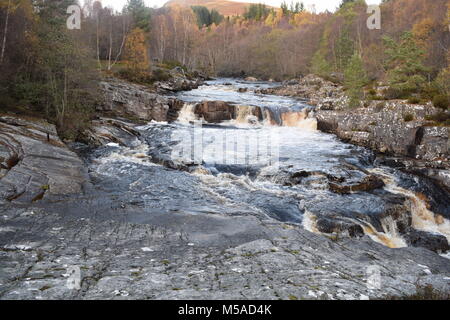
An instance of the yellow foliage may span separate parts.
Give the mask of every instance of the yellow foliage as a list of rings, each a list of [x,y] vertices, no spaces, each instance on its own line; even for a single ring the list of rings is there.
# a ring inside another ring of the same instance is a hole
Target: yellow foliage
[[[427,43],[435,25],[435,22],[430,18],[424,18],[424,19],[414,25],[412,30],[414,37],[417,41],[419,45],[425,47]]]
[[[296,13],[292,18],[290,22],[294,25],[299,26],[310,24],[314,23],[314,16],[311,12],[305,11],[301,11],[303,12]]]
[[[135,71],[146,71],[149,67],[149,62],[147,49],[144,31],[139,28],[134,28],[131,32],[127,37],[125,47],[126,59],[128,68]]]

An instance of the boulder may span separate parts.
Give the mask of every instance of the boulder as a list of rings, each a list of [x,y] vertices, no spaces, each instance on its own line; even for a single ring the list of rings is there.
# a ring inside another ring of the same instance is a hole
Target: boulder
[[[339,184],[331,182],[329,183],[329,187],[332,192],[342,194],[349,194],[353,192],[363,192],[374,191],[372,190],[383,188],[385,184],[381,179],[373,175],[369,175],[365,177],[359,182],[352,184]]]
[[[119,116],[129,118],[133,120],[158,121],[173,121],[174,116],[180,109],[180,103],[177,99],[165,97],[151,91],[149,87],[129,83],[122,80],[114,79],[108,79],[100,83],[103,90],[104,96],[103,102],[98,106],[97,110],[108,115]]]
[[[0,200],[4,200],[27,203],[40,200],[48,196],[73,194],[81,192],[88,183],[88,177],[82,161],[74,152],[70,151],[58,137],[55,126],[39,119],[24,119],[17,117],[0,117],[0,154],[2,158],[0,176]]]
[[[205,101],[196,105],[194,109],[194,113],[200,117],[203,117],[206,122],[213,123],[218,123],[218,122],[231,120],[236,118],[236,107],[228,103],[221,101]]]
[[[429,232],[412,229],[404,236],[409,246],[418,247],[423,247],[436,252],[440,253],[449,251],[450,247],[448,241],[446,237],[442,235],[430,233]]]
[[[338,110],[317,110],[315,115],[318,123],[319,130],[335,134],[342,139],[358,145],[366,147],[379,152],[393,155],[413,158],[430,162],[437,161],[448,162],[450,158],[450,128],[431,126],[426,119],[427,116],[440,112],[431,105],[412,105],[402,101],[396,100],[386,102],[372,101],[367,107],[342,111]]]

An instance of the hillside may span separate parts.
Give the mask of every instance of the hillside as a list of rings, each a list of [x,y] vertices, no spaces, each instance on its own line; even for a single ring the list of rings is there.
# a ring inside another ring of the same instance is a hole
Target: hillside
[[[221,14],[226,16],[241,15],[243,14],[248,6],[250,6],[250,3],[229,1],[227,0],[169,0],[164,6],[176,5],[175,4],[183,6],[193,6],[198,5],[207,7],[209,9],[214,9],[221,13]]]

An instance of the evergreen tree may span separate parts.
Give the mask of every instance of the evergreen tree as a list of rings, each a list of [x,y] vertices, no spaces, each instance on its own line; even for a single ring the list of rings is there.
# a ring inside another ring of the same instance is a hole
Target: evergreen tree
[[[405,32],[401,37],[399,42],[397,42],[391,38],[386,36],[383,39],[386,47],[387,63],[387,78],[393,94],[392,98],[406,98],[414,93],[419,93],[420,90],[426,83],[425,73],[429,70],[423,65],[424,55],[424,51],[417,44],[411,32]]]
[[[359,53],[354,53],[350,59],[344,73],[344,84],[347,89],[347,94],[350,99],[349,105],[352,107],[359,105],[361,99],[363,98],[364,94],[363,88],[368,82],[365,70],[364,69],[363,62],[361,58]]]
[[[135,27],[142,29],[145,33],[150,31],[152,9],[146,7],[143,0],[128,0],[128,1],[124,9],[125,12],[130,13],[133,19]]]
[[[311,66],[311,72],[315,74],[324,77],[328,77],[332,71],[332,69],[331,65],[327,61],[325,53],[321,50],[318,50],[314,55],[312,59]]]

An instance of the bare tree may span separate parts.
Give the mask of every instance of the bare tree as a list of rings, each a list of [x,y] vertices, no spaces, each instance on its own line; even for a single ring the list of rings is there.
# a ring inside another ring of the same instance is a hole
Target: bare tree
[[[0,64],[2,64],[3,63],[6,45],[7,36],[9,19],[11,4],[11,0],[8,0],[8,4],[6,12],[6,16],[4,29],[4,33],[2,43],[2,47],[0,57]]]

